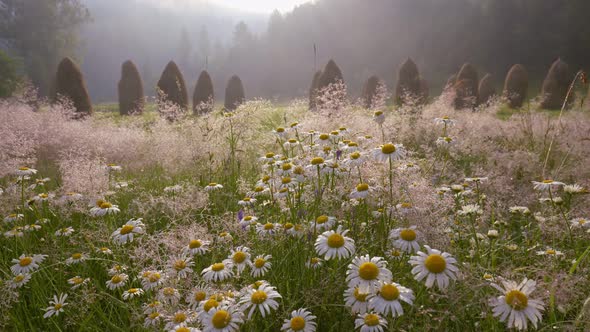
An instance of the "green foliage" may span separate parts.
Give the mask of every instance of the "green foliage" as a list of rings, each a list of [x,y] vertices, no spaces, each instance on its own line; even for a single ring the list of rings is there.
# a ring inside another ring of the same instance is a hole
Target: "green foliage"
[[[59,99],[64,97],[68,99],[72,102],[76,112],[80,114],[88,114],[92,113],[92,104],[86,86],[83,75],[77,64],[70,58],[66,57],[59,63],[57,70],[55,84],[55,92],[53,98],[54,101],[59,101]]]
[[[165,68],[157,84],[158,93],[158,97],[161,102],[170,102],[178,106],[184,110],[188,110],[188,95],[184,78],[178,67],[174,61],[170,61]]]
[[[399,68],[397,84],[395,90],[394,100],[397,105],[407,104],[409,102],[414,102],[420,95],[420,76],[418,68],[412,59],[408,58]]]
[[[309,93],[309,109],[311,110],[315,110],[317,101],[316,99],[319,88],[319,82],[322,75],[322,71],[318,70],[314,75],[310,86]]]
[[[119,111],[121,115],[140,114],[144,111],[145,99],[143,89],[143,84],[138,70],[134,63],[130,59],[122,64],[121,78],[118,84],[119,106]]]
[[[0,98],[6,97],[10,97],[15,90],[20,79],[18,72],[19,65],[17,61],[1,50],[0,51]]]
[[[241,79],[237,75],[233,75],[230,79],[227,84],[225,92],[225,101],[224,106],[226,111],[233,111],[239,107],[239,106],[245,102],[245,94]]]

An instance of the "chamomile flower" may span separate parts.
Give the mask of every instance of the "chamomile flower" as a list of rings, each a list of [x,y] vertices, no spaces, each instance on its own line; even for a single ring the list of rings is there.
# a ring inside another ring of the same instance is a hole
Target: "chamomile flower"
[[[27,274],[36,270],[39,268],[39,264],[44,261],[47,255],[36,254],[28,256],[28,255],[23,254],[17,259],[12,259],[13,266],[11,266],[11,270],[14,275],[23,274]]]
[[[233,265],[232,261],[227,259],[222,262],[213,264],[202,271],[201,274],[204,280],[208,282],[220,282],[233,277],[233,270],[232,272]]]
[[[119,165],[112,163],[108,163],[105,168],[110,172],[118,172],[122,171],[122,167]]]
[[[515,281],[502,280],[502,286],[493,283],[490,285],[500,291],[503,295],[494,298],[489,302],[492,306],[493,316],[499,318],[501,322],[506,322],[508,329],[514,328],[518,330],[527,330],[529,320],[536,329],[538,323],[542,320],[543,305],[541,301],[529,298],[530,294],[535,290],[536,282],[525,278],[519,285]]]
[[[80,263],[85,261],[88,257],[89,256],[85,253],[75,253],[70,256],[70,257],[66,259],[65,263],[68,265],[71,265]]]
[[[68,284],[69,284],[71,285],[71,289],[74,290],[86,284],[90,281],[90,278],[83,278],[79,276],[75,276],[67,280]]]
[[[564,256],[564,253],[562,252],[549,247],[547,247],[546,250],[538,251],[536,251],[536,255],[540,256],[544,256],[552,258],[559,258],[560,256]]]
[[[385,115],[383,111],[375,111],[373,114],[373,116],[372,120],[379,125],[381,125],[384,123],[385,119]]]
[[[114,290],[123,287],[126,283],[128,279],[128,275],[124,273],[120,273],[112,276],[111,279],[106,282],[106,285],[110,290]]]
[[[435,143],[438,146],[446,147],[452,145],[456,142],[455,139],[449,136],[440,136],[442,137],[438,137]]]
[[[319,215],[321,216],[316,217],[315,221],[312,222],[309,229],[313,229],[315,231],[319,231],[326,230],[331,228],[335,225],[336,221],[336,218],[332,216],[323,215]]]
[[[127,266],[118,264],[114,264],[108,271],[109,276],[113,276],[117,274],[120,274],[126,271],[127,270]]]
[[[208,296],[209,292],[209,290],[205,287],[196,287],[192,289],[192,291],[186,297],[186,301],[189,305],[189,306],[192,310],[196,310],[201,302],[206,300]]]
[[[387,143],[373,150],[373,157],[377,160],[381,162],[393,161],[403,159],[406,155],[406,151],[402,144]]]
[[[236,248],[231,250],[231,254],[229,255],[228,259],[232,261],[233,265],[237,270],[238,277],[246,267],[251,263],[250,258],[251,256],[249,248],[244,246],[239,246]]]
[[[467,204],[469,205],[462,206],[460,211],[456,212],[460,215],[469,215],[467,216],[474,215],[479,215],[483,214],[483,211],[478,204]]]
[[[192,268],[194,264],[191,257],[185,256],[185,254],[181,254],[183,255],[172,257],[169,263],[169,270],[171,276],[175,276],[179,278],[185,278],[189,276],[193,272]]]
[[[36,174],[38,170],[24,166],[23,167],[19,167],[15,172],[16,175],[20,177],[30,176]]]
[[[4,218],[4,222],[9,223],[21,220],[25,217],[24,216],[23,214],[10,214]]]
[[[120,212],[118,205],[113,205],[112,203],[105,201],[99,201],[101,202],[97,202],[97,206],[92,207],[90,211],[90,215],[94,217],[95,217],[103,216],[111,214],[116,214]]]
[[[448,116],[442,116],[444,117],[434,119],[434,122],[438,124],[443,124],[449,126],[450,126],[454,125],[456,121],[452,119]]]
[[[590,219],[584,218],[577,218],[570,220],[571,227],[578,228],[590,228]]]
[[[161,288],[158,292],[158,296],[157,297],[159,301],[172,305],[173,305],[177,304],[181,297],[179,292],[176,288],[170,287],[163,287],[165,288]]]
[[[275,310],[279,307],[279,303],[275,300],[283,297],[276,291],[275,287],[265,284],[256,289],[252,288],[247,288],[244,294],[240,299],[239,304],[244,312],[248,311],[247,319],[251,319],[254,312],[259,311],[263,318],[264,317],[272,312],[270,310]]]
[[[382,332],[386,329],[388,324],[386,320],[377,313],[366,313],[355,319],[355,329],[359,329],[360,332]]]
[[[252,277],[257,278],[264,276],[270,269],[272,266],[271,262],[269,260],[273,257],[270,255],[259,255],[251,262],[250,263],[251,273]]]
[[[344,162],[348,167],[359,167],[363,165],[365,161],[365,158],[360,152],[357,151],[350,153],[347,157]]]
[[[20,273],[16,275],[12,277],[12,279],[8,282],[9,286],[9,287],[14,289],[19,288],[23,286],[29,282],[32,276],[28,273]]]
[[[225,231],[221,232],[217,235],[217,241],[223,243],[228,243],[232,241],[233,240],[233,236],[228,232]]]
[[[551,179],[547,179],[539,182],[537,181],[532,181],[535,190],[542,191],[547,191],[554,188],[565,185],[565,183],[557,181],[555,181]]]
[[[31,199],[35,201],[36,202],[45,202],[55,197],[55,195],[51,193],[41,193],[39,194],[38,194]]]
[[[17,226],[8,231],[4,233],[4,236],[8,238],[13,237],[22,237],[24,236],[23,227]]]
[[[65,294],[60,294],[59,297],[56,295],[54,295],[52,300],[49,301],[49,307],[42,309],[46,312],[45,313],[42,318],[48,318],[52,316],[57,316],[62,312],[64,312],[64,307],[69,303],[65,302],[68,296],[68,294],[63,293]]]
[[[329,260],[334,258],[339,259],[345,259],[351,256],[355,251],[355,244],[354,240],[346,236],[349,230],[343,230],[341,224],[336,231],[327,231],[319,235],[315,242],[315,249],[318,255],[323,255],[325,260]]]
[[[256,227],[256,231],[259,236],[264,237],[272,236],[276,234],[280,229],[280,224],[271,223],[269,222],[270,223],[261,224],[257,224]]]
[[[67,237],[73,234],[75,230],[74,229],[73,227],[69,226],[64,228],[59,229],[55,232],[55,236],[62,237],[60,236]]]
[[[224,304],[210,309],[207,314],[202,316],[201,322],[204,327],[203,332],[236,332],[240,329],[239,325],[243,323],[243,313],[235,306],[227,304]]]
[[[165,275],[163,275],[161,271],[155,270],[146,270],[141,273],[141,282],[142,286],[145,290],[149,290],[154,289],[158,287],[162,284],[165,279]]]
[[[201,330],[197,328],[188,326],[186,323],[182,323],[182,324],[177,325],[167,330],[169,332],[201,332]]]
[[[112,255],[113,253],[111,249],[107,247],[100,247],[96,249],[96,252],[101,254],[108,255]]]
[[[369,304],[368,298],[370,294],[369,292],[361,292],[358,287],[349,287],[345,290],[344,295],[345,305],[350,308],[353,314],[364,314],[368,312]]]
[[[178,310],[173,314],[165,318],[167,322],[165,328],[168,329],[172,329],[176,326],[189,324],[193,322],[196,317],[195,313],[191,310]]]
[[[513,214],[518,214],[527,215],[531,213],[530,209],[528,207],[524,206],[513,206],[509,208],[509,212]]]
[[[403,309],[401,303],[402,302],[412,305],[415,298],[412,290],[402,286],[394,282],[380,282],[377,289],[377,292],[369,295],[369,308],[378,313],[386,316],[390,314],[394,317],[403,315]]]
[[[391,280],[392,274],[386,267],[387,263],[382,257],[375,257],[371,258],[369,255],[358,256],[353,259],[352,263],[348,265],[348,269],[346,273],[346,279],[349,287],[359,287],[359,291],[363,293],[373,292],[378,287],[379,281],[387,281]]]
[[[573,184],[569,185],[565,185],[563,188],[564,192],[571,194],[576,194],[587,193],[588,191],[583,187],[577,184]]]
[[[420,281],[426,278],[426,287],[431,288],[435,283],[439,289],[444,289],[448,287],[450,279],[457,279],[456,275],[459,269],[454,265],[458,262],[448,253],[433,249],[425,245],[427,251],[426,253],[419,251],[417,252],[418,256],[411,256],[409,263],[414,266],[411,271],[417,281]]]
[[[256,203],[256,199],[251,197],[244,197],[242,200],[238,201],[238,204],[242,206],[250,206]]]
[[[272,130],[273,134],[275,134],[277,137],[282,139],[286,137],[288,132],[284,127],[277,127],[277,128]]]
[[[145,226],[142,221],[142,217],[137,219],[131,219],[125,224],[121,227],[114,231],[111,236],[114,242],[118,244],[124,244],[132,242],[135,236],[139,234],[143,234],[145,231]]]
[[[223,185],[222,185],[218,183],[212,182],[213,183],[209,183],[205,188],[205,190],[210,192],[219,190],[223,188]]]
[[[123,300],[129,300],[140,296],[144,294],[144,290],[140,288],[131,288],[123,292],[122,296]]]
[[[162,313],[156,310],[146,313],[146,316],[144,320],[144,327],[148,328],[151,327],[157,327],[162,319],[164,317]]]
[[[316,269],[322,266],[323,265],[323,261],[321,258],[317,257],[311,257],[310,260],[305,263],[305,265],[307,268]]]
[[[366,199],[370,191],[370,186],[366,183],[359,183],[355,188],[350,194],[349,197],[352,199]]]
[[[188,245],[184,247],[183,251],[187,254],[194,255],[202,255],[208,252],[209,250],[210,241],[203,240],[197,239],[191,239],[188,244]]]
[[[390,232],[389,237],[395,247],[407,253],[416,252],[420,250],[420,246],[417,241],[418,234],[416,231],[416,226],[412,226],[408,228],[396,228]]]
[[[280,331],[293,332],[316,332],[316,321],[315,323],[316,316],[315,316],[305,308],[301,308],[291,312],[291,319],[285,319]]]
[[[244,230],[250,229],[250,226],[256,225],[258,220],[258,218],[254,216],[248,215],[246,215],[240,219],[239,224]]]

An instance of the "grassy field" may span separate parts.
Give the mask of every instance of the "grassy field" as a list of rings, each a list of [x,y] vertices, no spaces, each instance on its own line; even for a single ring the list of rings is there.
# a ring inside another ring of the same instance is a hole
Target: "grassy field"
[[[0,100],[1,125],[0,210],[4,215],[0,256],[0,329],[10,331],[136,331],[197,329],[207,331],[368,331],[401,331],[502,331],[507,329],[590,330],[590,227],[588,201],[590,118],[581,109],[564,112],[511,111],[496,102],[475,112],[454,110],[441,98],[426,106],[384,110],[383,116],[356,106],[311,113],[303,101],[279,106],[263,101],[249,102],[230,115],[218,111],[202,117],[186,116],[173,123],[160,119],[153,107],[141,116],[120,117],[114,104],[96,105],[97,114],[82,121],[69,120],[61,108],[49,105],[34,113],[27,104]]]

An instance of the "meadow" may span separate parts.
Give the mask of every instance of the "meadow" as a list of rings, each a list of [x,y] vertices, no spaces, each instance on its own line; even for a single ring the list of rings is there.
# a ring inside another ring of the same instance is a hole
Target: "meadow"
[[[590,175],[590,125],[588,112],[576,106],[566,111],[541,112],[535,100],[519,111],[509,111],[498,97],[475,110],[454,110],[445,94],[425,105],[385,106],[374,110],[351,104],[311,112],[305,100],[278,106],[263,100],[248,101],[229,114],[219,110],[200,116],[184,115],[170,122],[149,111],[140,116],[121,116],[106,105],[84,119],[71,120],[71,105],[30,102],[19,98],[0,100],[0,209],[3,219],[0,240],[0,329],[8,331],[350,331],[419,331],[590,330],[590,223],[588,190]]]

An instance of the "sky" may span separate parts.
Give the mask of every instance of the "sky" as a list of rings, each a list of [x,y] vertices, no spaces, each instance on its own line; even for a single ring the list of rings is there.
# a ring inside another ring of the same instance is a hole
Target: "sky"
[[[291,10],[297,5],[311,1],[309,0],[206,0],[206,2],[217,4],[227,7],[248,11],[260,13],[271,13],[275,8],[284,13]]]

